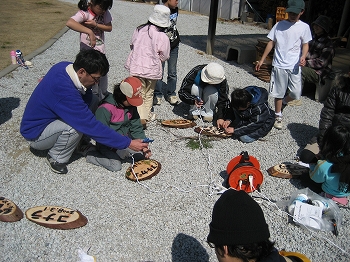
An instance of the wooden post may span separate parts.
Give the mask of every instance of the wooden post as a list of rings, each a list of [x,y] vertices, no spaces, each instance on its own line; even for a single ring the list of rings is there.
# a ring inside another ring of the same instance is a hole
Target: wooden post
[[[218,8],[218,0],[211,0],[210,12],[209,19],[208,34],[207,43],[206,52],[208,55],[212,55],[213,54],[214,46],[214,41],[216,29],[216,25]]]

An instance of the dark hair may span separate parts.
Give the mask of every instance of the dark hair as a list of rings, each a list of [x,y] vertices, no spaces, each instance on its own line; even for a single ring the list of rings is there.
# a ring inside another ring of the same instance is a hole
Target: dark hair
[[[349,74],[336,74],[334,87],[337,88],[338,88],[344,92],[349,93],[350,93],[350,78]]]
[[[138,32],[141,28],[142,28],[146,26],[148,26],[148,34],[150,37],[151,39],[151,36],[149,34],[149,29],[151,25],[155,26],[158,30],[158,31],[163,32],[168,28],[163,28],[158,26],[154,24],[149,21],[146,23],[142,24],[137,27]]]
[[[126,95],[122,93],[121,89],[120,88],[120,83],[119,83],[114,86],[113,95],[114,100],[115,100],[118,107],[124,107],[123,102],[127,100]]]
[[[244,108],[246,108],[249,102],[251,102],[252,98],[252,96],[247,90],[243,89],[235,89],[231,94],[231,107],[235,108],[237,111],[239,107]]]
[[[162,0],[162,3],[164,4],[169,1],[167,0]]]
[[[272,251],[275,243],[270,241],[271,240],[266,240],[261,242],[243,245],[239,245],[227,246],[228,251],[228,255],[235,258],[239,258],[243,260],[243,262],[249,262],[249,260],[254,259],[258,261],[268,256]],[[224,247],[222,246],[216,246],[215,244],[215,248],[220,256],[224,256]]]
[[[90,0],[91,4],[94,5],[99,5],[102,9],[106,11],[107,9],[111,9],[113,4],[113,0]],[[88,0],[80,0],[78,4],[78,8],[81,10],[86,11],[88,10],[88,6],[89,6]]]
[[[350,134],[349,130],[345,127],[340,124],[335,126],[331,126],[326,130],[323,138],[322,143],[320,146],[320,153],[324,159],[329,160],[330,158],[340,156],[340,152],[343,155],[349,155],[350,153]]]
[[[88,74],[96,73],[100,73],[103,77],[104,76],[108,73],[109,69],[109,63],[105,55],[105,54],[93,49],[85,49],[87,50],[82,50],[78,53],[74,62],[73,65],[74,70],[77,71],[81,68],[84,68]]]

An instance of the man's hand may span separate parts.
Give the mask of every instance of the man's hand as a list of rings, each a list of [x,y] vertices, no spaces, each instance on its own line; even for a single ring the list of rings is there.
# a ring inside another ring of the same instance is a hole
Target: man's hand
[[[143,143],[142,141],[144,140],[139,139],[135,139],[133,140],[132,140],[129,146],[129,148],[135,151],[140,151],[144,152],[144,149],[147,149],[148,151],[148,143]]]

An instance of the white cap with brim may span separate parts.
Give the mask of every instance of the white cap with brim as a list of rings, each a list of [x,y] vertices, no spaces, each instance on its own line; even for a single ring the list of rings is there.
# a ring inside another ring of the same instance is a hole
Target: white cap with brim
[[[218,84],[225,80],[225,73],[224,69],[220,64],[213,62],[211,63],[210,63],[203,68],[201,72],[201,80],[206,83],[211,84],[213,85]]]
[[[153,24],[162,28],[168,28],[170,25],[170,9],[167,7],[163,5],[155,5],[153,13],[150,16],[148,20]]]

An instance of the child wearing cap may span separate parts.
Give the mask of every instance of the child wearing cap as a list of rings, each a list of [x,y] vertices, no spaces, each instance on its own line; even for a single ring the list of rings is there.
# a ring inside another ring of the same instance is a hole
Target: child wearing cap
[[[302,89],[301,76],[301,70],[300,66],[305,64],[306,57],[309,47],[308,42],[312,40],[311,32],[309,25],[300,20],[299,20],[304,11],[305,5],[304,0],[289,0],[286,11],[288,14],[288,19],[276,23],[267,36],[270,40],[267,45],[261,58],[256,65],[255,68],[258,72],[265,59],[274,46],[275,47],[273,59],[272,63],[273,67],[271,77],[269,91],[271,96],[274,97],[275,107],[275,117],[276,119],[274,127],[278,129],[282,129],[282,107],[292,100],[300,98]],[[287,89],[289,90],[289,94],[285,96]]]
[[[162,63],[168,59],[170,54],[170,44],[168,36],[163,31],[170,26],[170,9],[164,5],[155,5],[153,13],[149,17],[148,22],[137,27],[133,33],[132,40],[130,45],[131,51],[127,59],[125,66],[132,76],[134,76],[140,79],[142,83],[142,96],[144,103],[137,107],[143,126],[149,121],[155,118],[155,114],[151,114],[151,109],[153,105],[153,96],[157,80],[162,79]]]
[[[133,139],[144,139],[145,135],[137,109],[143,102],[141,94],[142,86],[141,81],[135,77],[128,77],[119,84],[115,85],[113,94],[109,93],[101,102],[101,104],[95,112],[96,118],[105,125],[111,128],[122,135],[127,136]],[[134,151],[129,148],[119,150],[97,143],[96,144],[96,150],[88,149],[86,153],[86,161],[95,165],[102,166],[111,171],[119,171],[121,168],[121,163],[132,155],[136,161],[151,157],[151,152],[147,147],[141,152]]]
[[[170,25],[165,32],[169,38],[171,48],[169,60],[167,62],[167,83],[165,84],[162,80],[158,80],[155,88],[153,105],[160,105],[162,100],[162,96],[164,93],[164,98],[172,105],[178,105],[180,101],[176,95],[177,73],[177,65],[180,37],[179,33],[177,29],[177,21],[179,13],[178,4],[178,0],[162,0],[162,3],[169,8],[171,12],[170,17]],[[164,70],[165,62],[162,63]]]
[[[263,212],[259,204],[255,201],[244,191],[237,191],[233,189],[227,189],[220,197],[215,204],[213,209],[211,222],[209,226],[210,229],[207,241],[210,247],[214,249],[219,262],[277,262],[297,261],[310,262],[310,260],[302,254],[294,252],[284,252],[283,257],[274,247],[274,243],[269,240],[270,234],[268,226],[265,220]]]
[[[185,103],[191,105],[188,117],[190,119],[198,119],[198,117],[202,116],[204,121],[212,123],[214,114],[217,108],[218,119],[223,119],[224,110],[228,105],[229,102],[228,95],[229,88],[226,80],[224,68],[218,63],[213,62],[208,64],[198,65],[192,69],[186,76],[183,81],[179,91],[179,98]]]
[[[218,128],[224,129],[227,134],[232,134],[232,137],[246,143],[250,143],[256,141],[256,140],[265,136],[269,133],[273,126],[275,121],[275,115],[268,102],[268,93],[266,89],[258,86],[249,86],[242,89],[235,89],[231,94],[231,101],[229,107],[225,110],[224,119],[217,119]]]

